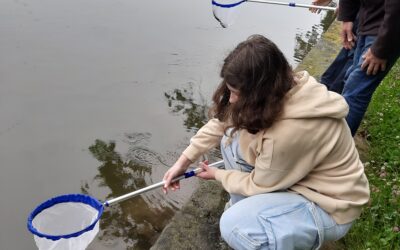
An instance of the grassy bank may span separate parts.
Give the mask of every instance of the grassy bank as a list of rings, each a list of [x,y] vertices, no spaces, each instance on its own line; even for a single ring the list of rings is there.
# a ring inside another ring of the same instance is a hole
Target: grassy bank
[[[363,140],[367,145],[367,150],[364,157],[365,167],[370,184],[371,192],[371,199],[369,204],[364,208],[362,216],[353,227],[350,232],[343,241],[346,249],[369,249],[373,250],[378,249],[400,249],[400,165],[400,59],[393,68],[376,91],[371,102],[359,133]]]

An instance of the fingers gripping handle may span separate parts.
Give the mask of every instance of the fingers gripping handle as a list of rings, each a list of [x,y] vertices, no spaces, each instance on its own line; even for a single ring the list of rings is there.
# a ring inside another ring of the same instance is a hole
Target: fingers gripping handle
[[[193,170],[185,173],[184,175],[180,176],[181,178],[178,177],[178,178],[173,179],[172,182],[174,182],[178,180],[174,180],[176,179],[180,180],[185,178],[189,178],[196,175],[204,170],[201,168],[197,168]]]
[[[139,195],[148,191],[164,186],[165,182],[166,181],[162,181],[154,184],[146,187],[126,194],[109,200],[104,202],[103,205],[105,206],[109,206],[114,204],[125,200]],[[194,176],[199,173],[203,171],[202,168],[197,168],[195,169],[185,173],[184,174],[177,177],[172,180],[171,183]],[[208,165],[211,167],[220,167],[224,165],[223,161],[219,161]]]

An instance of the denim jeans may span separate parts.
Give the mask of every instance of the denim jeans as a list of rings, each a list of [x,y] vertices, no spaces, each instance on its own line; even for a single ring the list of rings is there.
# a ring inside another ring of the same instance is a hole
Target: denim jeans
[[[221,153],[223,157],[224,161],[225,169],[230,170],[238,170],[244,172],[251,172],[254,166],[249,165],[242,157],[239,148],[238,140],[239,134],[237,131],[231,139],[229,136],[223,136],[221,143]],[[230,193],[230,202],[229,200],[230,205],[233,204],[242,199],[246,197],[244,196]],[[227,132],[228,135],[230,135],[231,130],[230,128]]]
[[[342,48],[334,60],[331,64],[326,70],[321,77],[321,83],[327,86],[328,90],[333,91],[341,95],[344,85],[345,75],[347,71],[353,63],[353,60],[355,48],[349,50]],[[353,23],[353,27],[352,32],[357,35],[358,29],[358,15]]]
[[[399,56],[394,54],[387,58],[386,71],[380,71],[375,75],[367,75],[365,70],[361,70],[361,66],[364,61],[362,57],[372,45],[376,39],[376,36],[362,36],[361,34],[358,38],[352,66],[346,72],[344,88],[342,94],[346,100],[350,108],[349,113],[346,118],[346,120],[350,128],[352,135],[354,136],[363,118],[373,94],[375,90],[394,64]]]
[[[245,250],[258,249],[275,249],[280,250],[303,249],[318,249],[324,241],[336,240],[344,236],[350,228],[352,223],[340,225],[335,222],[332,217],[317,205],[300,195],[283,191],[279,192],[261,194],[248,197],[238,194],[230,194],[230,206],[223,214],[220,221],[220,228],[221,234],[225,241],[234,249],[241,249]],[[224,161],[226,169],[236,170],[244,172],[251,172],[254,167],[245,162],[242,157],[238,141],[239,134],[235,133],[234,137],[223,136],[221,143],[221,151]],[[230,130],[226,133],[230,136]]]
[[[321,83],[327,86],[328,90],[333,91],[341,95],[344,85],[344,81],[345,75],[347,71],[353,63],[354,49],[349,50],[342,48],[332,63],[323,74],[321,77]]]
[[[299,249],[303,250],[310,249],[319,249],[324,241],[334,241],[339,239],[345,235],[351,227],[352,223],[342,224],[337,224],[332,217],[317,205],[300,195],[287,192],[274,192],[256,195],[244,198],[233,205],[224,212],[220,220],[220,229],[223,239],[234,249],[238,250],[265,249],[288,250]]]

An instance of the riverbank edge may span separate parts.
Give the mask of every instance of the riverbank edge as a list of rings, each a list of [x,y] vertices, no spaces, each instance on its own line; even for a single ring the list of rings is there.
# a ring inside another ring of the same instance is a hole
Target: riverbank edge
[[[164,229],[151,249],[153,250],[178,249],[217,249],[221,250],[230,249],[223,241],[220,236],[219,227],[219,219],[223,211],[228,198],[227,194],[219,183],[215,181],[204,181],[200,180],[199,188],[194,192],[189,201],[185,204],[181,210],[177,212],[170,222]],[[339,21],[334,21],[318,42],[310,51],[294,71],[307,70],[313,76],[318,79],[333,60],[341,48],[339,35],[340,25]],[[335,245],[326,245],[323,249],[336,249]]]

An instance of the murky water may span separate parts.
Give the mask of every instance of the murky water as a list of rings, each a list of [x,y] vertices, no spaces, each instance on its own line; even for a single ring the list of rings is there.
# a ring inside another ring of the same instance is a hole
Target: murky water
[[[0,19],[0,249],[35,249],[34,241],[26,228],[26,218],[33,208],[46,199],[61,194],[83,192],[103,200],[118,196],[161,180],[163,174],[186,146],[190,137],[205,120],[206,107],[210,102],[210,96],[219,80],[218,74],[223,58],[238,42],[255,33],[263,34],[278,44],[294,67],[316,41],[332,19],[323,15],[314,15],[303,9],[248,3],[242,5],[236,23],[228,29],[223,29],[212,17],[210,1],[191,1],[65,0],[1,0]],[[176,211],[186,202],[198,183],[193,179],[182,182],[182,190],[165,196],[159,189],[116,205],[106,211],[103,216],[99,235],[89,248],[94,249],[148,249]]]

